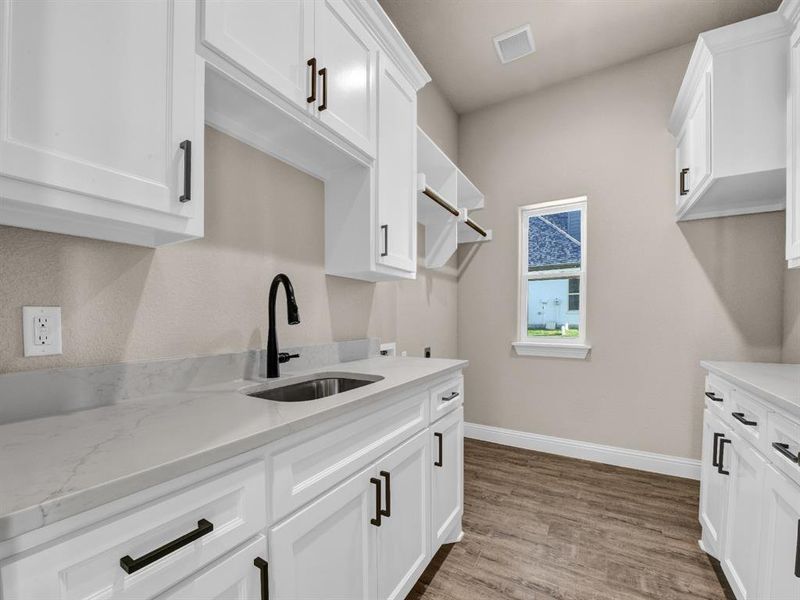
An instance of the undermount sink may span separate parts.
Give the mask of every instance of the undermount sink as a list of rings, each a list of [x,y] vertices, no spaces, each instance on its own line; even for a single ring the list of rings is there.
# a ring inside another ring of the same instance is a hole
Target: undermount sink
[[[281,402],[300,402],[322,398],[362,387],[383,379],[382,376],[347,373],[323,373],[303,378],[293,378],[289,381],[266,384],[242,390],[246,395],[253,397]]]

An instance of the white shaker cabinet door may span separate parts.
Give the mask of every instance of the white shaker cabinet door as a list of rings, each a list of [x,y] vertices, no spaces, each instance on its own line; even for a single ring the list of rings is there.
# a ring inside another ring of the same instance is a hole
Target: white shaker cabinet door
[[[314,2],[310,0],[206,0],[204,4],[203,23],[204,44],[227,58],[254,78],[301,107],[307,107],[313,73],[312,67],[308,63],[314,56]]]
[[[763,480],[766,467],[766,461],[755,448],[735,433],[730,433],[730,443],[720,445],[719,457],[724,469],[730,472],[729,493],[721,564],[728,581],[739,600],[749,600],[758,598],[757,592],[759,573],[759,550],[761,538]]]
[[[378,147],[377,170],[378,262],[384,265],[410,272],[416,272],[416,235],[417,227],[416,206],[416,120],[417,114],[416,93],[399,70],[387,56],[381,55],[379,62],[378,105]]]
[[[463,408],[458,409],[430,426],[431,454],[431,494],[431,518],[432,552],[436,552],[440,545],[449,541],[447,537],[463,512]]]
[[[375,558],[375,537],[378,528],[371,521],[376,517],[377,487],[373,481],[374,464],[337,487],[271,530],[269,543],[271,600],[328,600],[334,598],[341,600],[357,600],[376,597]]]
[[[789,97],[787,126],[788,146],[786,230],[786,253],[790,268],[800,267],[800,27],[792,35],[791,40],[789,66],[790,64]]]
[[[767,466],[765,475],[764,516],[762,547],[760,592],[757,597],[778,600],[795,600],[800,598],[800,486],[787,478],[771,466]]]
[[[378,462],[378,477],[383,480],[384,508],[385,514],[377,531],[377,550],[378,598],[391,600],[404,598],[423,571],[428,561],[429,543],[429,507],[430,499],[429,476],[429,444],[427,431],[423,431]]]
[[[375,79],[377,56],[377,43],[349,7],[341,0],[316,0],[315,5],[315,48],[318,70],[316,113],[324,124],[369,155],[375,156],[376,124]]]
[[[729,428],[707,408],[704,412],[700,498],[699,516],[703,531],[703,539],[704,550],[716,558],[720,559],[722,533],[724,529],[727,504],[729,475],[725,474],[725,468],[720,466],[719,459],[719,450],[725,439],[729,439]]]
[[[196,111],[202,111],[201,95],[196,94],[195,3],[175,0],[153,2],[31,1],[3,0],[0,6],[0,168],[0,175],[53,190],[76,194],[93,202],[106,200],[167,213],[191,216],[198,202],[180,202],[181,195],[192,195],[183,182],[189,153],[180,145],[186,140],[193,141],[195,159],[202,157],[202,139],[197,139]],[[23,199],[29,202],[47,203],[50,196]],[[74,208],[68,203],[56,207],[68,211]],[[194,166],[202,171],[202,161]]]

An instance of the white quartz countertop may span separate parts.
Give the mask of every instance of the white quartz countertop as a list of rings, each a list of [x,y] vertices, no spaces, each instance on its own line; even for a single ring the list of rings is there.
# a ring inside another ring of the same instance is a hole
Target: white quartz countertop
[[[701,366],[711,372],[730,381],[742,389],[770,401],[780,408],[795,415],[800,417],[800,364],[702,361]]]
[[[237,390],[260,382],[238,380],[201,388],[128,400],[117,404],[63,415],[35,419],[0,426],[0,542],[264,445],[276,439],[402,390],[464,368],[468,362],[460,360],[380,357],[337,364],[285,376],[287,380],[309,374],[326,372],[357,373],[384,376],[381,381],[325,398],[306,402],[282,403],[245,396]]]

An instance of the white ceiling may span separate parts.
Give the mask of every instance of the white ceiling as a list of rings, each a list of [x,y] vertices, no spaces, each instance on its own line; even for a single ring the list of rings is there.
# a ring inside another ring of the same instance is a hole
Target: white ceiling
[[[464,113],[642,56],[694,41],[701,32],[775,10],[780,0],[378,0],[457,112]],[[495,35],[527,23],[532,26],[536,47],[536,53],[505,65],[499,64],[492,40]]]

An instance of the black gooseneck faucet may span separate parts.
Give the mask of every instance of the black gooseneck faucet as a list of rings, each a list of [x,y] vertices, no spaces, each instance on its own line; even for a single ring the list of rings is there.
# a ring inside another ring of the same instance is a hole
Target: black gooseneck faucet
[[[269,315],[267,353],[267,378],[275,378],[280,376],[279,362],[287,362],[291,358],[295,358],[300,355],[290,355],[286,353],[278,353],[278,347],[275,323],[276,319],[275,312],[275,305],[279,284],[283,283],[286,293],[288,320],[288,325],[295,325],[301,322],[292,284],[287,275],[280,273],[272,281],[269,292]]]

